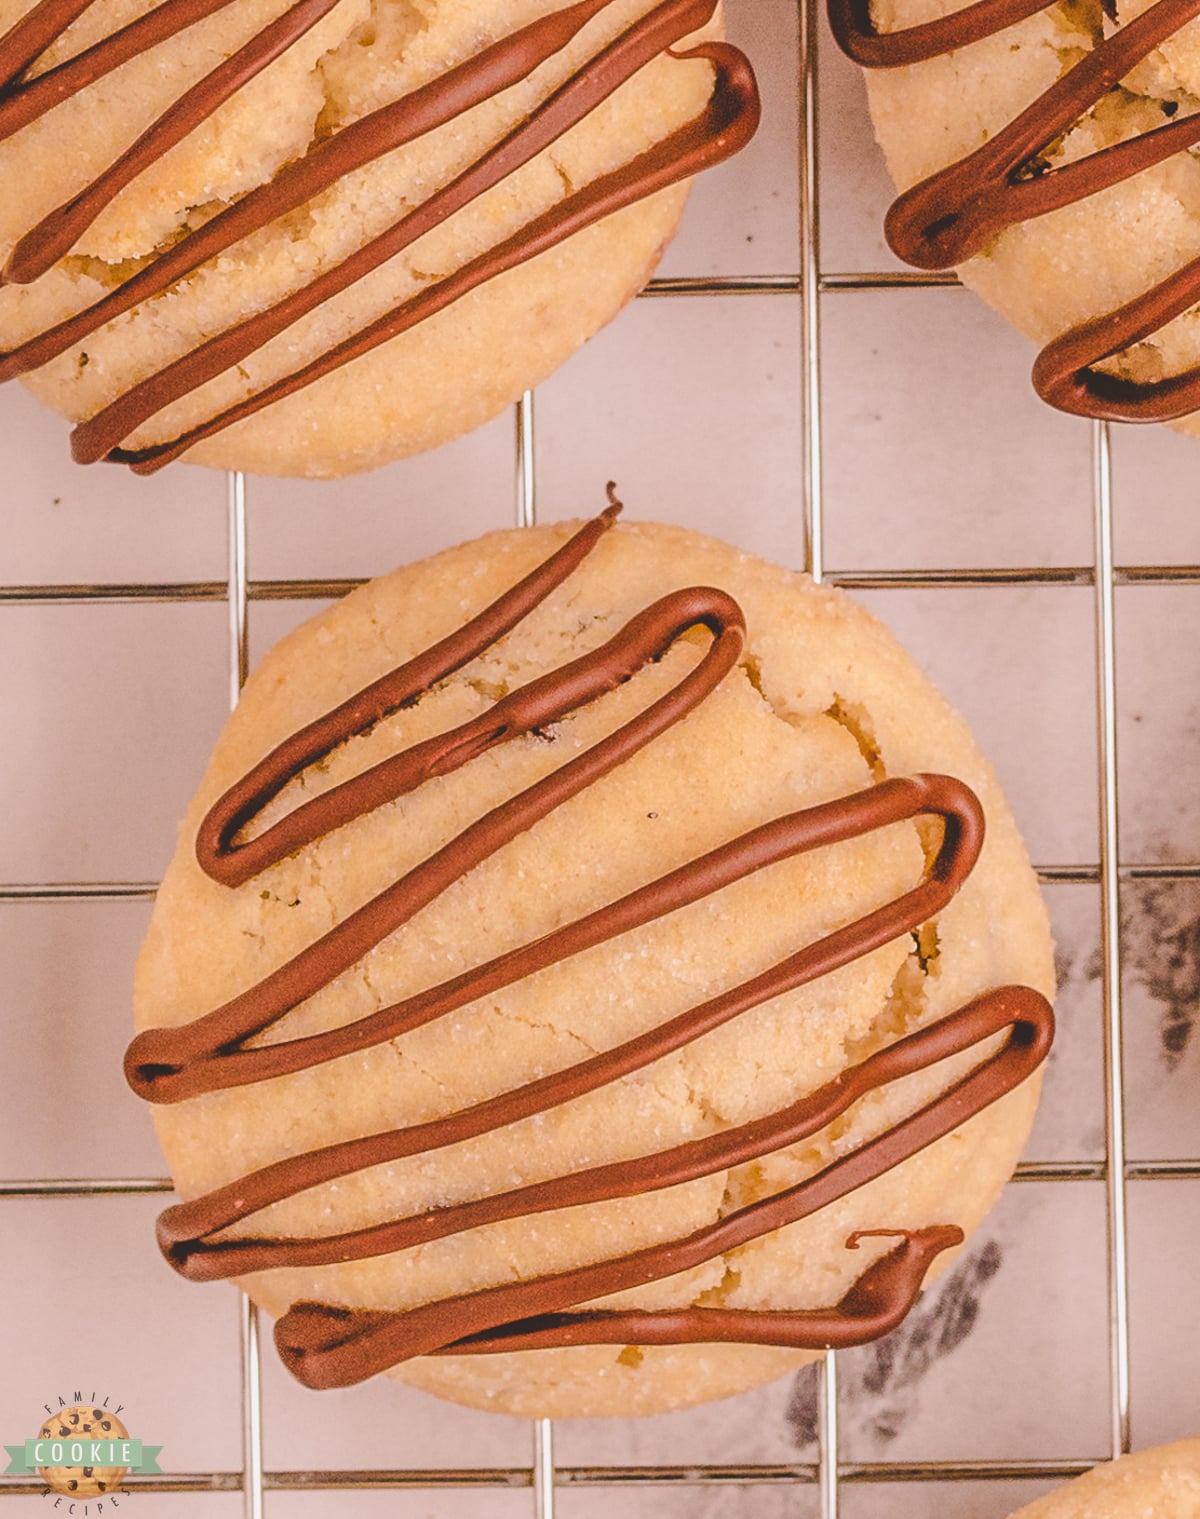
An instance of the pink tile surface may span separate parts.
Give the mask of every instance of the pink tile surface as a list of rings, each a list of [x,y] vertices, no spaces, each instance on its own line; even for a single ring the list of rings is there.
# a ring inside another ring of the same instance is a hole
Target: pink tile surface
[[[537,408],[538,513],[546,520],[589,515],[603,503],[603,482],[614,479],[630,516],[681,523],[733,540],[752,551],[796,567],[803,566],[804,535],[799,486],[801,463],[797,309],[793,299],[770,296],[652,299],[641,302],[593,340],[539,390]]]
[[[902,1484],[866,1484],[848,1487],[843,1497],[841,1511],[844,1519],[874,1519],[875,1514],[886,1513],[890,1519],[924,1519],[932,1513],[941,1512],[941,1505],[946,1499],[944,1485],[919,1482],[906,1482]],[[956,1485],[961,1512],[971,1515],[973,1519],[1005,1519],[1017,1509],[1052,1491],[1057,1484],[1052,1482],[1006,1481],[993,1483],[969,1482]]]
[[[149,918],[148,902],[68,902],[0,901],[0,978],[6,1001],[5,1049],[7,1070],[20,1073],[20,1080],[6,1079],[4,1103],[0,1104],[0,1178],[160,1176],[163,1165],[147,1108],[130,1101],[121,1066],[128,1030],[132,964]]]
[[[348,1501],[353,1503],[353,1512],[365,1519],[390,1519],[398,1513],[426,1519],[523,1519],[531,1510],[531,1497],[527,1489],[508,1490],[489,1487],[478,1491],[457,1489],[416,1491],[355,1493],[351,1501],[345,1494],[333,1491],[313,1492],[270,1492],[264,1508],[267,1519],[334,1519],[347,1512]]]
[[[0,841],[0,874],[5,880],[30,882],[155,880],[173,851],[176,824],[196,784],[227,709],[228,678],[225,672],[224,609],[215,605],[92,605],[78,604],[2,607],[6,659],[0,666],[0,703],[7,715],[10,738],[0,759],[0,779],[13,822]]]
[[[1090,563],[1090,427],[1041,405],[1029,384],[1030,351],[1022,338],[962,288],[830,292],[822,301],[823,388],[826,480],[830,510],[828,553],[832,565],[859,568],[961,568]]]
[[[11,900],[15,887],[154,882],[227,704],[229,652],[222,603],[0,605],[0,705],[9,723],[0,776],[7,804],[0,856],[0,984],[4,1028],[0,1179],[156,1178],[163,1168],[144,1112],[119,1075],[132,966],[148,909],[143,901]],[[821,391],[828,565],[838,571],[1076,566],[1092,563],[1092,429],[1039,407],[1027,387],[1032,350],[963,290],[831,292],[821,298]],[[536,397],[537,494],[543,520],[593,511],[615,478],[633,516],[687,523],[794,566],[804,564],[801,304],[788,294],[646,299],[635,304],[547,383]],[[1104,1187],[1094,1182],[1013,1185],[957,1269],[890,1342],[842,1358],[842,1457],[855,1462],[1096,1457],[1109,1449]],[[0,1415],[5,1441],[20,1440],[46,1398],[95,1380],[126,1403],[171,1472],[236,1474],[241,1468],[238,1300],[232,1289],[183,1284],[153,1249],[154,1195],[0,1199],[5,1313],[0,1335]],[[1086,586],[868,590],[861,598],[893,627],[966,714],[998,767],[1038,862],[1094,866],[1098,850],[1093,592]],[[0,392],[3,586],[219,582],[226,576],[224,477],[183,465],[145,482],[109,466],[80,471],[67,461],[64,425],[11,386]],[[251,579],[362,577],[514,519],[515,419],[508,415],[436,453],[345,483],[247,482]],[[1117,599],[1121,851],[1128,861],[1200,861],[1195,752],[1200,723],[1200,595],[1194,586],[1127,586]],[[1146,1162],[1199,1156],[1200,885],[1184,879],[1125,881],[1121,893],[1130,1156]],[[751,151],[702,182],[661,272],[675,278],[798,273],[797,12],[792,0],[729,0],[732,29],[757,60],[765,96],[764,132]],[[389,1382],[319,1397],[294,1384],[275,1361],[264,1325],[263,1434],[267,1471],[487,1468],[528,1474],[531,1425],[455,1409]],[[1141,1444],[1197,1431],[1196,1182],[1144,1181],[1130,1191],[1134,1438]],[[815,1458],[815,1381],[805,1373],[729,1404],[636,1423],[589,1421],[557,1426],[556,1458],[564,1468],[811,1463]],[[1040,1162],[1093,1161],[1104,1155],[1100,890],[1088,881],[1050,886],[1062,982],[1059,1038],[1030,1155]],[[864,113],[862,81],[822,38],[819,63],[821,259],[827,273],[893,270],[879,230],[889,191]],[[1158,429],[1115,433],[1112,448],[1117,564],[1197,564],[1196,480],[1200,446]],[[819,1511],[814,1487],[798,1485],[562,1487],[558,1515],[583,1519],[618,1510],[637,1519],[808,1519]],[[268,1519],[322,1519],[347,1512],[468,1519],[533,1515],[533,1492],[526,1486],[361,1492],[269,1490]],[[1044,1489],[1043,1483],[846,1484],[842,1519],[999,1519]],[[174,1519],[241,1514],[237,1492],[132,1494],[128,1511]],[[252,658],[320,603],[254,600],[249,611]],[[48,1511],[29,1496],[7,1494],[12,1515]]]
[[[1195,1436],[1196,1387],[1195,1349],[1200,1332],[1200,1314],[1193,1289],[1200,1214],[1200,1183],[1184,1182],[1165,1199],[1162,1182],[1144,1181],[1132,1185],[1130,1199],[1132,1221],[1131,1254],[1133,1269],[1133,1435],[1137,1447]]]
[[[228,1471],[239,1463],[238,1297],[227,1286],[198,1300],[147,1244],[160,1200],[153,1197],[5,1198],[5,1301],[22,1306],[8,1315],[2,1330],[0,1421],[8,1444],[36,1435],[46,1402],[107,1395],[133,1437],[163,1446],[163,1471]],[[54,1302],[55,1313],[33,1311]]]
[[[1095,711],[1091,670],[1093,605],[1089,592],[1078,588],[997,586],[985,592],[945,588],[935,593],[897,588],[861,594],[860,599],[890,627],[965,717],[998,773],[1035,863],[1043,865],[1097,859]]]

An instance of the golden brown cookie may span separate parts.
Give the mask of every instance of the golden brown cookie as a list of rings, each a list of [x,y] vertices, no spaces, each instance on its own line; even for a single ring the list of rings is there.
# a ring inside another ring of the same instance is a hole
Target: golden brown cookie
[[[434,446],[485,421],[552,371],[646,282],[682,212],[687,176],[735,151],[754,131],[759,109],[746,58],[720,41],[719,0],[490,0],[166,0],[0,0],[0,175],[8,188],[0,214],[0,379],[20,374],[41,398],[79,423],[71,444],[83,463],[108,456],[151,470],[185,451],[190,461],[272,474],[343,475]]]
[[[1193,1519],[1200,1511],[1200,1439],[1191,1439],[1142,1451],[1094,1469],[1054,1493],[1020,1509],[1011,1519],[1151,1519]]]
[[[497,533],[371,582],[284,640],[252,675],[185,821],[138,968],[130,1080],[150,1100],[183,1204],[162,1216],[159,1242],[174,1266],[197,1280],[233,1276],[274,1315],[284,1360],[310,1386],[340,1385],[382,1369],[457,1400],[511,1412],[565,1415],[647,1413],[737,1392],[803,1363],[819,1345],[869,1339],[900,1319],[926,1274],[981,1219],[1015,1164],[1033,1115],[1054,977],[1046,914],[1009,811],[965,727],[883,628],[845,596],[680,528],[612,524],[612,512],[591,524]]]
[[[871,116],[900,195],[887,215],[887,239],[897,255],[921,269],[957,269],[962,280],[1042,347],[1032,375],[1042,397],[1065,411],[1117,420],[1168,420],[1190,434],[1200,432],[1200,320],[1194,307],[1200,257],[1200,167],[1193,105],[1200,82],[1200,26],[1181,0],[1050,0],[987,0],[966,6],[921,0],[829,0],[830,19],[842,48],[867,68]]]

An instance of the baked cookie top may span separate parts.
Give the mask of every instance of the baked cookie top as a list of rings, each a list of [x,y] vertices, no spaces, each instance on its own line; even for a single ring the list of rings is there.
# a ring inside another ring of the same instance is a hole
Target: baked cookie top
[[[163,1216],[159,1238],[171,1261],[193,1277],[233,1275],[277,1316],[280,1350],[303,1379],[325,1386],[385,1368],[453,1397],[515,1412],[647,1412],[734,1392],[790,1368],[811,1347],[896,1321],[919,1287],[927,1265],[975,1225],[1010,1172],[1032,1117],[1054,973],[1045,913],[1011,816],[963,725],[879,625],[841,595],[681,529],[611,525],[611,513],[592,524],[497,534],[372,582],[284,641],[252,676],[185,822],[139,965],[131,1080],[150,1099],[183,1203]]]
[[[487,419],[558,365],[643,285],[679,219],[688,175],[735,152],[756,129],[759,103],[748,61],[719,38],[719,0],[579,0],[567,6],[536,0],[54,0],[0,0],[0,173],[10,190],[0,211],[0,378],[21,374],[38,395],[77,421],[72,450],[82,463],[112,456],[149,471],[186,452],[191,461],[277,473],[339,475],[431,447]]]

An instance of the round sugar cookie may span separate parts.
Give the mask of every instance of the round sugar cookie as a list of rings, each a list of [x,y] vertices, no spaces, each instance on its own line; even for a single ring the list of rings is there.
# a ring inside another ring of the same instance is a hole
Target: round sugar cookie
[[[916,268],[957,270],[961,280],[1041,347],[1033,369],[1034,386],[1051,405],[1079,415],[1129,421],[1168,421],[1185,433],[1200,434],[1200,316],[1191,293],[1200,252],[1200,166],[1187,123],[1200,81],[1200,26],[1178,0],[1083,0],[996,0],[964,6],[942,0],[827,0],[833,28],[842,48],[866,67],[871,117],[899,195],[884,226],[892,250]]]
[[[1011,1519],[1144,1519],[1192,1519],[1200,1510],[1200,1439],[1189,1439],[1124,1456],[1113,1462],[1097,1467],[1049,1495],[1017,1511]]]
[[[737,150],[755,130],[759,105],[748,60],[720,40],[720,0],[486,0],[89,0],[0,1],[0,174],[9,190],[0,209],[0,379],[20,375],[38,396],[77,423],[71,446],[80,463],[110,457],[149,472],[174,458],[271,474],[330,477],[367,469],[441,443],[484,422],[557,367],[645,284],[679,220],[689,175]]]
[[[965,726],[885,630],[843,594],[680,528],[615,523],[612,508],[593,522],[496,533],[370,582],[283,640],[252,674],[184,822],[138,966],[130,1083],[150,1101],[182,1203],[161,1216],[158,1241],[173,1266],[197,1281],[232,1277],[275,1317],[282,1357],[309,1386],[339,1386],[384,1370],[455,1400],[505,1412],[553,1416],[649,1413],[739,1392],[801,1364],[826,1343],[851,1344],[887,1331],[993,1203],[1028,1135],[1051,1026],[1052,950],[1045,909],[1008,808]]]

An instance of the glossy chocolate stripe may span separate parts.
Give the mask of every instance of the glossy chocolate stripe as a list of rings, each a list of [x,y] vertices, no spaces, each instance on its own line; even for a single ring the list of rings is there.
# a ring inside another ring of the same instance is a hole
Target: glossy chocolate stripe
[[[947,1056],[1011,1027],[1006,1044],[930,1103],[800,1183],[737,1210],[683,1238],[571,1270],[436,1301],[402,1312],[341,1310],[320,1304],[297,1303],[276,1323],[276,1345],[285,1364],[308,1387],[349,1386],[411,1357],[453,1349],[459,1341],[530,1317],[561,1312],[581,1303],[679,1274],[815,1212],[879,1176],[946,1135],[1026,1079],[1046,1057],[1053,1032],[1053,1017],[1046,999],[1027,987],[1004,987],[984,994],[924,1031]]]
[[[977,0],[950,14],[892,32],[878,33],[870,20],[870,0],[828,0],[828,14],[831,30],[842,52],[864,68],[895,68],[927,60],[992,35],[1048,8],[1055,0]]]
[[[947,830],[931,877],[896,900],[816,942],[769,971],[621,1049],[636,1058],[631,1070],[687,1041],[686,1028],[713,1027],[758,1002],[816,978],[901,935],[942,908],[969,874],[982,840],[981,813],[970,789],[945,776],[893,779],[854,796],[770,823],[552,934],[337,1031],[246,1051],[238,1046],[247,1035],[221,1037],[251,1018],[275,1021],[278,986],[306,985],[308,996],[350,963],[353,946],[340,938],[353,916],[243,997],[183,1028],[147,1030],[133,1042],[126,1054],[126,1079],[147,1100],[172,1101],[220,1086],[243,1084],[316,1063],[315,1049],[324,1048],[328,1058],[370,1046],[422,1026],[465,1003],[693,901],[783,857],[854,837],[859,832],[929,812],[941,812]],[[506,810],[499,808],[432,858],[444,878],[456,861],[464,870],[490,850],[476,832]],[[415,872],[359,912],[378,918],[383,904],[407,919],[423,900],[405,902],[404,888]],[[576,1074],[593,1069],[591,1060],[576,1068]]]
[[[0,284],[28,284],[49,270],[71,247],[123,188],[183,139],[329,13],[340,0],[296,0],[298,2],[173,103],[163,115],[83,191],[48,215],[17,243],[0,277]]]
[[[113,318],[163,290],[244,237],[303,204],[347,174],[416,139],[519,82],[573,39],[585,23],[613,0],[585,0],[514,33],[407,96],[365,116],[313,147],[305,156],[207,222],[96,303],[0,357],[0,381],[44,364]]]
[[[0,40],[0,90],[17,80],[45,49],[59,37],[92,4],[94,0],[38,0],[37,4],[11,27]]]
[[[660,657],[688,629],[705,626],[714,640],[698,665],[637,716],[550,775],[487,814],[283,966],[221,1008],[184,1027],[146,1030],[126,1051],[126,1076],[135,1091],[153,1101],[176,1101],[219,1086],[241,1085],[294,1071],[379,1043],[408,1025],[390,1008],[338,1029],[262,1047],[244,1048],[244,1041],[267,1028],[351,966],[469,870],[639,750],[698,705],[734,665],[745,641],[742,614],[733,599],[710,587],[674,592],[632,619],[610,642],[569,666],[586,701],[627,681],[641,666]],[[573,698],[538,706],[544,722],[566,713],[576,704]],[[452,734],[444,736],[448,754],[465,761],[483,750],[456,748]]]
[[[230,354],[252,352],[348,282],[342,268],[197,349],[117,399],[72,433],[72,455],[83,464],[103,457],[131,465],[139,473],[153,473],[203,439],[295,392],[444,310],[480,286],[565,241],[568,237],[621,209],[725,159],[745,145],[758,126],[759,105],[753,75],[743,55],[721,44],[712,44],[674,55],[681,58],[710,58],[718,67],[714,97],[702,115],[632,162],[573,193],[505,241],[419,293],[309,363],[170,442],[138,449],[120,447],[120,442],[174,398],[237,361]],[[379,262],[369,246],[348,263]]]
[[[320,1264],[388,1253],[487,1221],[648,1190],[735,1165],[795,1142],[830,1122],[874,1084],[876,1073],[886,1068],[885,1082],[897,1079],[908,1054],[917,1061],[930,1041],[923,1034],[850,1070],[791,1107],[764,1119],[650,1156],[355,1232],[311,1240],[245,1240],[210,1242],[209,1237],[276,1201],[359,1170],[450,1145],[547,1110],[645,1067],[770,999],[794,990],[917,928],[942,910],[972,870],[982,844],[984,822],[973,792],[947,777],[921,776],[888,780],[859,793],[786,816],[753,831],[548,936],[385,1011],[398,1032],[417,1026],[404,1016],[415,1005],[423,1023],[712,894],[774,863],[917,817],[938,814],[945,822],[943,842],[925,880],[903,896],[805,947],[761,974],[603,1054],[447,1117],[334,1145],[273,1164],[159,1216],[158,1241],[173,1265],[192,1279],[210,1279],[278,1265]]]
[[[874,1340],[896,1328],[914,1304],[929,1266],[939,1253],[963,1243],[963,1231],[955,1226],[936,1225],[917,1230],[875,1229],[856,1231],[845,1244],[855,1250],[863,1237],[899,1238],[903,1242],[873,1263],[854,1283],[835,1308],[802,1310],[747,1310],[694,1307],[672,1310],[591,1310],[568,1314],[553,1314],[504,1326],[447,1347],[434,1353],[458,1355],[593,1344],[673,1345],[700,1342],[730,1342],[810,1349],[847,1348]]]
[[[164,0],[157,7],[60,64],[0,96],[0,140],[9,137],[63,101],[150,48],[234,2],[230,0]],[[0,368],[0,379],[9,376]]]

